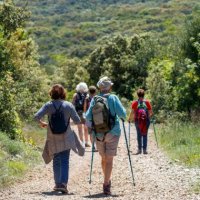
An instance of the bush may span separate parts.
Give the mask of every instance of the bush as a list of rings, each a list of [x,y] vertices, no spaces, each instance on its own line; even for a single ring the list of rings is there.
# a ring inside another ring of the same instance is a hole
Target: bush
[[[0,130],[6,132],[9,136],[11,139],[15,139],[21,132],[21,122],[18,115],[16,111],[15,97],[13,89],[14,82],[12,78],[9,73],[7,73],[4,78],[5,79],[0,80],[0,122],[1,120],[0,126]]]
[[[177,121],[170,122],[158,129],[159,134],[159,140],[162,147],[168,152],[172,159],[181,163],[185,164],[189,166],[196,166],[200,167],[200,147],[199,149],[200,141],[200,124],[193,124],[189,122],[184,123],[176,120]]]
[[[26,143],[20,141],[12,140],[10,139],[6,133],[4,133],[0,132],[0,187],[8,185],[14,181],[17,178],[21,177],[26,171],[28,169],[38,163],[40,156],[39,158],[40,153],[33,148],[33,147]]]

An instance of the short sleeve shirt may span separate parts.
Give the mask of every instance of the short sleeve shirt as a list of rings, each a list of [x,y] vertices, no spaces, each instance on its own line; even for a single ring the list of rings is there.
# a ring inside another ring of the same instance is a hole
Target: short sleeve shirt
[[[131,107],[134,111],[134,119],[136,119],[136,114],[135,114],[138,107],[138,100],[136,100],[132,102]],[[149,100],[143,100],[146,104],[148,110],[152,110],[152,108],[151,104]]]

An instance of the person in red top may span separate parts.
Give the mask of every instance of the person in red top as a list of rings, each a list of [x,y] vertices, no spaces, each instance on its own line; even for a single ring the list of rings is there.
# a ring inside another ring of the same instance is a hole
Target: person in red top
[[[144,97],[145,93],[143,89],[138,89],[137,93],[138,97],[138,100],[134,100],[131,105],[131,113],[130,113],[128,121],[131,122],[135,121],[136,131],[137,129],[137,134],[138,150],[136,154],[137,155],[142,153],[142,148],[144,154],[147,154],[147,136],[148,130],[150,123],[150,117],[153,115],[152,108],[150,101],[144,99]]]

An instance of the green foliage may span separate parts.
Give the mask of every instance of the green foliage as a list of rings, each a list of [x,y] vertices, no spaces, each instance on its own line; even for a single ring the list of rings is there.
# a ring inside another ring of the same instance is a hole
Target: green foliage
[[[129,37],[135,34],[150,32],[156,34],[156,37],[162,39],[179,34],[179,30],[185,20],[185,16],[190,15],[193,10],[197,12],[200,4],[199,0],[183,0],[179,1],[175,0],[120,0],[93,1],[83,0],[74,1],[64,0],[61,1],[49,0],[44,1],[38,0],[28,1],[27,7],[31,10],[32,14],[31,18],[28,24],[28,29],[32,32],[40,46],[40,52],[41,56],[40,61],[42,65],[45,64],[46,68],[57,65],[54,59],[53,60],[51,54],[63,54],[72,57],[77,57],[82,58],[89,55],[94,50],[99,47],[100,39],[105,36],[112,37],[117,34],[127,35]],[[20,5],[24,6],[25,2],[24,0],[14,0]]]
[[[200,21],[200,17],[198,17],[194,16],[193,18],[188,20],[186,23],[185,27],[185,31],[181,39],[179,58],[175,65],[173,69],[173,73],[174,87],[177,92],[178,90],[179,109],[182,110],[186,110],[190,114],[192,109],[197,109],[200,105],[200,100],[199,102],[200,96],[200,29],[199,25]]]
[[[59,83],[63,85],[69,91],[74,91],[76,87],[76,85],[80,82],[88,82],[89,80],[89,75],[86,69],[85,68],[86,63],[84,60],[82,61],[79,60],[74,58],[75,59],[66,59],[61,63],[59,68],[54,74],[52,77],[53,84],[54,83]]]
[[[149,62],[155,55],[156,43],[150,36],[146,35],[135,35],[130,38],[119,36],[114,37],[112,40],[107,40],[104,45],[103,45],[97,49],[91,54],[87,69],[90,75],[90,79],[92,84],[96,84],[99,78],[99,76],[108,75],[114,82],[113,88],[116,92],[122,96],[126,96],[126,98],[131,99],[132,97],[133,89],[134,89],[140,86],[145,87],[145,80],[147,76],[147,67]]]
[[[0,130],[7,132],[7,134],[11,137],[9,138],[15,139],[20,133],[20,127],[21,129],[20,123],[21,125],[19,117],[17,113],[15,97],[15,89],[13,88],[14,84],[14,82],[12,78],[9,73],[5,75],[4,79],[0,80],[0,122],[1,120],[0,126]]]
[[[158,129],[160,142],[163,148],[168,152],[172,159],[176,160],[189,166],[200,166],[200,151],[199,147],[200,143],[200,125],[198,124],[184,123],[176,120],[176,121],[171,122],[166,125]]]
[[[33,114],[47,96],[43,91],[46,91],[48,79],[47,78],[44,71],[40,69],[40,66],[38,62],[37,47],[34,42],[29,36],[27,32],[22,28],[21,28],[26,18],[25,15],[22,14],[23,10],[14,6],[12,2],[0,5],[0,16],[5,20],[1,20],[0,27],[0,99],[0,130],[5,132],[13,139],[19,138],[24,140],[24,139],[21,133],[21,119],[28,119],[32,118]]]
[[[12,140],[5,134],[1,132],[0,133],[0,185],[1,187],[6,186],[10,184],[18,178],[20,178],[31,166],[31,168],[36,164],[39,162],[39,152],[37,151],[32,147],[26,143],[18,141]]]
[[[169,60],[159,60],[155,59],[150,63],[148,72],[148,76],[147,81],[148,91],[151,101],[153,108],[154,113],[160,121],[164,120],[168,116],[174,111],[175,111],[177,107],[177,103],[176,94],[172,93],[174,92],[173,90],[171,78],[172,69],[174,65],[173,61]]]
[[[8,35],[9,37],[10,33],[15,32],[18,27],[23,27],[24,23],[28,20],[30,13],[28,13],[25,9],[18,7],[14,6],[13,2],[10,0],[6,0],[4,4],[0,8],[0,25],[3,27],[4,33],[7,37]]]

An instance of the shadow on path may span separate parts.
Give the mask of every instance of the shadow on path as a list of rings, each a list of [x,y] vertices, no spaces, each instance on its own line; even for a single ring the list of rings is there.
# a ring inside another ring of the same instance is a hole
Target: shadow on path
[[[106,195],[103,193],[100,193],[91,195],[83,196],[83,198],[90,198],[88,199],[92,198],[90,199],[95,198],[107,198],[111,197],[116,198],[114,197],[119,197],[119,195]]]
[[[65,193],[64,193],[56,191],[51,191],[47,192],[42,192],[43,195],[52,196],[70,196],[75,194],[73,193],[67,193],[69,194]]]

